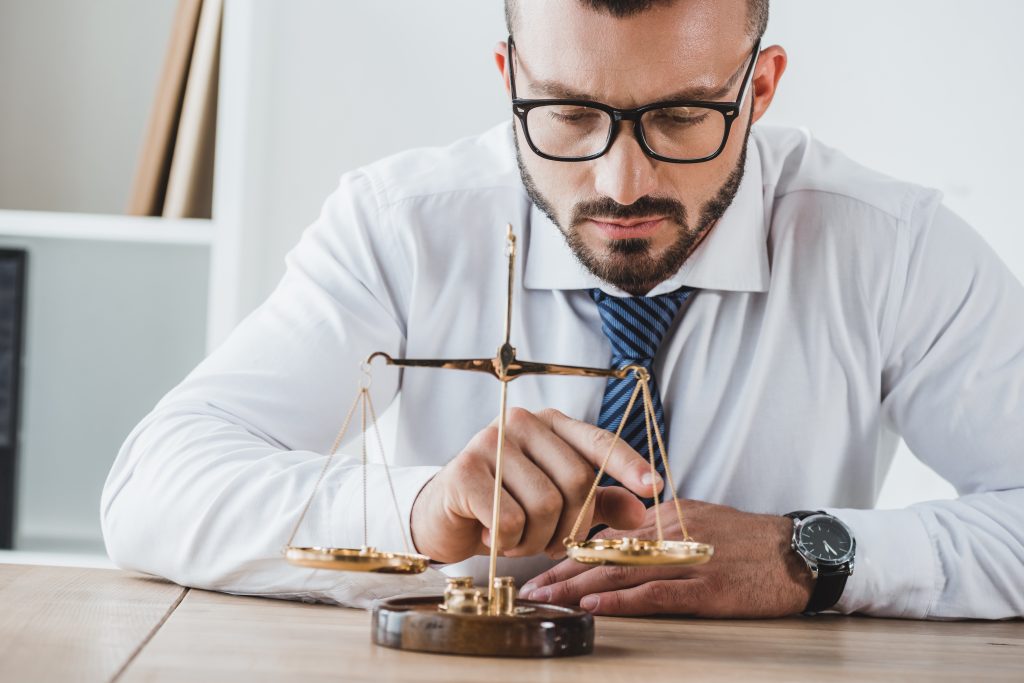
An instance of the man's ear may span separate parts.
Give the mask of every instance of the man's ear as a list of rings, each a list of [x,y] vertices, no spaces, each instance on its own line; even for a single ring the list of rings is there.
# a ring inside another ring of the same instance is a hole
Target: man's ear
[[[766,112],[774,97],[779,82],[787,66],[788,58],[784,49],[778,45],[773,45],[761,51],[758,60],[753,77],[752,84],[754,95],[752,121],[756,122]]]
[[[499,41],[495,47],[494,54],[495,63],[502,77],[506,94],[511,96],[510,84],[507,61],[507,43],[504,41]]]

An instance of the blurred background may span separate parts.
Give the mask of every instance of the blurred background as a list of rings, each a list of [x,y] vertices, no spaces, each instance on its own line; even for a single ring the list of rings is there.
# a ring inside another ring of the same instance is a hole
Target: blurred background
[[[6,329],[0,445],[0,536],[22,561],[104,564],[98,513],[101,486],[119,446],[133,426],[270,292],[283,273],[285,257],[344,171],[412,146],[443,144],[483,130],[511,115],[490,52],[505,35],[501,0],[378,0],[372,4],[331,0],[225,0],[222,19],[219,0],[0,0],[0,252],[14,254],[0,304],[21,313],[22,330]],[[1024,21],[1024,4],[1015,0],[914,0],[843,3],[775,0],[765,44],[782,43],[791,61],[766,124],[801,126],[870,167],[944,191],[947,203],[970,221],[1020,278],[1024,278],[1023,129],[1016,120],[1024,101],[1014,50]],[[880,508],[955,494],[952,488],[902,449],[882,490]],[[200,190],[173,188],[178,176],[200,177]]]

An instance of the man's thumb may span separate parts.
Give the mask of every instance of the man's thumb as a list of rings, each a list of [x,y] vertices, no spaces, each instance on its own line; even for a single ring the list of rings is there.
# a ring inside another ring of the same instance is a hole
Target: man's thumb
[[[642,526],[645,516],[646,508],[642,501],[635,495],[621,486],[598,487],[595,495],[593,525],[604,524],[613,528],[627,530],[636,529]]]

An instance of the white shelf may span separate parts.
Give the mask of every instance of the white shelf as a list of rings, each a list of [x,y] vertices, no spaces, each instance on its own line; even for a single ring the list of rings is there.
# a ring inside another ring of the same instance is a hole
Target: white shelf
[[[57,551],[42,551],[0,550],[0,564],[40,565],[97,568],[117,568],[114,564],[105,554],[95,553],[72,553]]]
[[[210,219],[175,219],[135,216],[0,210],[0,237],[24,237],[164,244],[212,245],[214,237],[214,225]]]

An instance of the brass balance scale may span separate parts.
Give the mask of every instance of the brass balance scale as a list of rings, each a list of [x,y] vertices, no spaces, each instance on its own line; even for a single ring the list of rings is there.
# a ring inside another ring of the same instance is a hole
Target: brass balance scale
[[[382,551],[367,545],[366,507],[367,497],[366,477],[368,420],[374,431],[396,512],[398,507],[369,391],[370,364],[380,357],[388,365],[406,368],[439,368],[489,373],[501,383],[491,530],[497,527],[501,502],[503,454],[508,385],[515,378],[530,374],[615,378],[633,377],[636,383],[614,436],[569,536],[564,541],[567,556],[580,563],[595,565],[659,566],[703,564],[711,558],[714,547],[694,541],[687,533],[653,406],[647,369],[639,365],[608,369],[537,363],[516,359],[516,350],[510,343],[516,240],[510,224],[507,229],[508,284],[503,341],[494,358],[470,359],[402,359],[375,351],[363,364],[364,380],[326,459],[322,471],[286,545],[285,556],[289,563],[308,568],[415,575],[428,569],[430,558],[413,552],[403,530],[404,552]],[[497,656],[546,657],[592,653],[594,638],[593,618],[586,610],[517,599],[513,577],[495,576],[499,546],[496,533],[491,535],[488,584],[485,591],[474,586],[471,577],[449,578],[443,596],[393,598],[378,603],[372,614],[372,635],[375,643],[392,648],[438,653]],[[657,539],[630,538],[577,540],[581,526],[593,501],[600,481],[627,419],[638,399],[644,408],[650,468],[656,471],[655,444],[660,458],[683,540],[664,539],[657,495],[654,499]],[[362,437],[364,544],[362,548],[297,547],[292,543],[357,409],[361,415]]]

